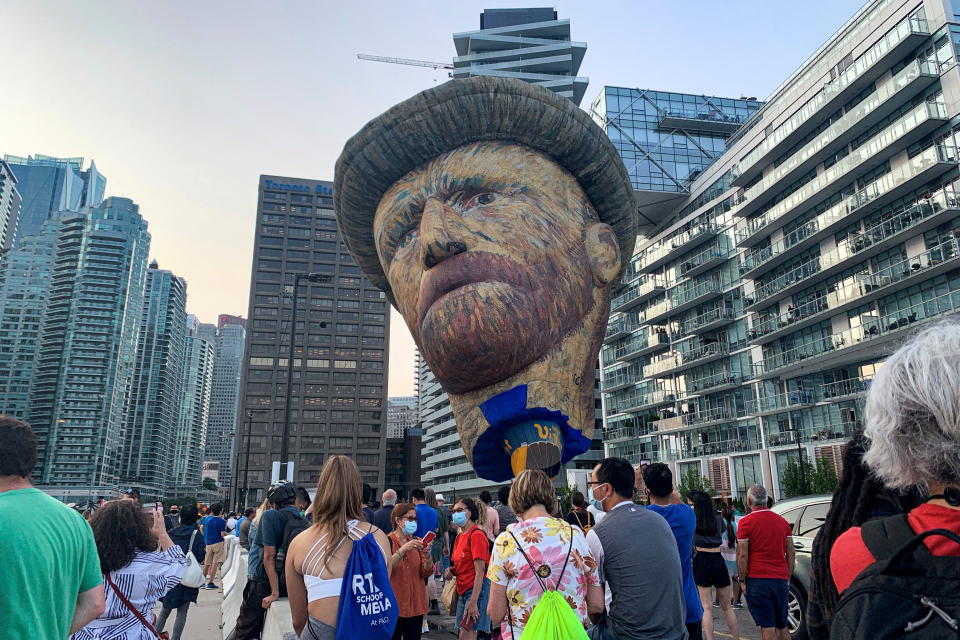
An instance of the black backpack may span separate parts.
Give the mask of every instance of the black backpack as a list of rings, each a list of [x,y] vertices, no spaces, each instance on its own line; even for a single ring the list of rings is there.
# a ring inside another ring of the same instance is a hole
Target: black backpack
[[[877,561],[861,572],[844,593],[835,610],[831,630],[831,640],[883,640],[895,638],[909,640],[946,640],[960,637],[960,556],[933,556],[922,542],[929,536],[945,536],[960,545],[960,537],[946,529],[936,529],[918,534],[912,530],[905,514],[866,522],[862,528],[863,541]]]
[[[310,527],[310,523],[304,518],[289,509],[284,508],[279,511],[286,521],[285,523],[281,540],[281,544],[276,551],[275,566],[278,578],[280,597],[287,597],[287,593],[285,579],[285,567],[286,553],[292,540],[300,533]]]

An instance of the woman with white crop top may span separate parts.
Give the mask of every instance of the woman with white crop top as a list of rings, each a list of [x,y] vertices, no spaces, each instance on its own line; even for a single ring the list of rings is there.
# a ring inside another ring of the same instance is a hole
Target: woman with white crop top
[[[362,519],[363,485],[358,471],[352,460],[345,456],[331,456],[324,465],[319,478],[316,497],[311,507],[312,526],[292,540],[288,551],[285,568],[288,595],[294,629],[302,640],[334,640],[343,573],[354,542],[372,531],[384,555],[385,563],[390,553],[390,543],[385,533]]]

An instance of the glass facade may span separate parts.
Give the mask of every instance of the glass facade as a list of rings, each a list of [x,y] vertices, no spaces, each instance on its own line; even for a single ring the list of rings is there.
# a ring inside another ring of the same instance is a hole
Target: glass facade
[[[897,344],[925,323],[953,315],[960,307],[960,206],[956,122],[960,109],[943,98],[960,89],[950,25],[943,23],[941,6],[932,7],[930,15],[941,15],[939,27],[922,6],[905,8],[881,1],[868,6],[792,77],[726,143],[707,179],[690,174],[689,195],[676,204],[669,221],[640,243],[614,304],[602,355],[606,448],[611,455],[667,461],[677,472],[692,469],[715,481],[715,493],[741,498],[750,484],[763,483],[780,497],[782,468],[799,447],[812,460],[834,465],[844,442],[862,426],[862,400],[877,369]],[[616,91],[620,112],[644,92]],[[646,184],[647,174],[630,169],[636,184]],[[681,175],[693,166],[686,160],[674,166]],[[662,188],[679,183],[661,181],[645,188]],[[597,104],[611,99],[609,87]]]
[[[221,313],[217,325],[201,325],[199,335],[215,345],[215,352],[207,434],[204,452],[204,461],[216,461],[219,465],[218,484],[224,487],[236,487],[233,480],[235,456],[234,446],[238,424],[238,406],[246,336],[246,319]]]
[[[693,181],[725,151],[727,138],[763,105],[755,99],[736,99],[606,86],[591,106],[591,113],[605,131],[622,158],[635,190],[686,192]]]
[[[201,471],[204,458],[204,447],[206,442],[214,364],[215,347],[213,342],[199,335],[196,317],[191,315],[187,322],[187,334],[184,343],[183,372],[180,395],[180,409],[175,437],[175,451],[168,495],[192,495],[201,484]]]
[[[328,454],[349,454],[357,463],[363,481],[374,488],[383,489],[387,416],[386,399],[389,342],[389,308],[383,293],[366,280],[340,240],[333,207],[331,182],[263,175],[260,179],[244,370],[241,393],[241,410],[254,416],[240,425],[237,445],[245,454],[249,438],[249,474],[244,466],[242,473],[249,482],[251,504],[270,482],[272,462],[280,460],[287,387],[287,371],[291,334],[295,334],[289,453],[295,464],[295,482],[312,487]],[[291,326],[294,274],[326,275],[322,282],[299,281],[296,322]]]

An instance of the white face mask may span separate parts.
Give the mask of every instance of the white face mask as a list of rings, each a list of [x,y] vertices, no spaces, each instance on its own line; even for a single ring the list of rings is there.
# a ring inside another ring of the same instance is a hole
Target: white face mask
[[[598,487],[594,486],[590,491],[589,500],[590,498],[590,504],[595,508],[600,511],[604,511],[603,505],[601,499],[596,498],[595,492]]]

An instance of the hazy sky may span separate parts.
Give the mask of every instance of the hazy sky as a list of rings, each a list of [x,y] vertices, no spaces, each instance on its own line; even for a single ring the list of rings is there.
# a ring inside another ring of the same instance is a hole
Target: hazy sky
[[[188,281],[188,310],[211,323],[219,312],[247,316],[258,175],[269,174],[332,180],[334,163],[345,141],[368,120],[397,102],[446,79],[446,71],[359,61],[357,52],[447,62],[454,55],[451,33],[479,28],[479,12],[486,7],[535,6],[539,3],[453,1],[301,2],[206,1],[0,0],[0,39],[4,54],[0,104],[0,153],[92,157],[108,179],[106,195],[124,195],[139,203],[152,233],[151,256]],[[605,84],[727,96],[766,96],[863,4],[863,0],[808,0],[800,3],[771,0],[583,0],[554,3],[560,17],[572,19],[573,39],[589,43],[581,73],[591,81],[582,106],[587,107]],[[407,395],[413,392],[413,342],[397,313],[393,316],[389,394]]]

